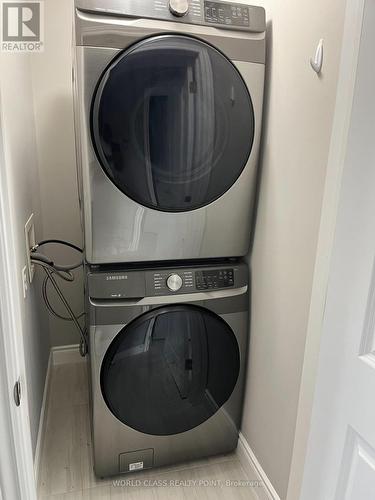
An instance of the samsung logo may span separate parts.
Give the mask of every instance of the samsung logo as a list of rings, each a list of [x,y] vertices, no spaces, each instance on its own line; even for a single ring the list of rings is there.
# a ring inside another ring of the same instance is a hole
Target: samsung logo
[[[114,275],[112,276],[106,276],[106,280],[108,281],[108,280],[112,281],[113,280],[127,280],[128,278],[128,276],[126,275]]]

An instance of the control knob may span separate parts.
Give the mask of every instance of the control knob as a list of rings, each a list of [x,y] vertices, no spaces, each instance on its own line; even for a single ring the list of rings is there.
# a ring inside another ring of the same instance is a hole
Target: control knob
[[[169,8],[172,14],[176,16],[181,17],[187,14],[189,7],[188,0],[169,0]]]
[[[181,277],[177,274],[171,274],[167,279],[166,283],[168,288],[172,291],[175,292],[179,290],[182,286],[183,282]]]

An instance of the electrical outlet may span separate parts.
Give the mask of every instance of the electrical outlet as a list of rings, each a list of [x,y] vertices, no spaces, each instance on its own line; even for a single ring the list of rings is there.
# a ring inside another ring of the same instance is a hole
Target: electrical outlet
[[[35,237],[34,214],[31,214],[28,220],[25,225],[25,232],[26,254],[27,263],[28,277],[31,284],[34,276],[35,268],[34,264],[32,264],[30,256],[30,249],[36,245]]]
[[[26,299],[28,287],[28,273],[27,266],[25,266],[22,270],[22,277],[23,295],[24,299]]]

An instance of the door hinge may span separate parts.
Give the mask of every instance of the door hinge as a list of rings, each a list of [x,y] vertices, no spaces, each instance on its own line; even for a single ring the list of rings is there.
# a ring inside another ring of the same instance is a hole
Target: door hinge
[[[13,393],[14,400],[17,407],[20,406],[21,400],[21,385],[19,380],[17,380],[14,386]]]

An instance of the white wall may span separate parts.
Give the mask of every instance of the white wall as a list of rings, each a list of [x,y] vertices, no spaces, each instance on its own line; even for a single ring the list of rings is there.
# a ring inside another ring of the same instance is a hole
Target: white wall
[[[21,283],[21,269],[26,265],[26,249],[24,233],[24,226],[31,213],[34,213],[37,237],[41,237],[42,221],[36,147],[30,57],[23,55],[0,53],[1,76],[0,81],[0,92],[5,161],[8,183],[7,187],[11,204],[13,229],[16,239],[15,243],[17,268],[19,273],[13,278]],[[44,385],[49,352],[49,339],[47,318],[40,301],[40,271],[38,271],[25,299],[20,296],[22,307],[22,326],[27,378],[27,388],[33,450],[35,450]],[[18,290],[22,290],[21,284]]]
[[[314,2],[307,0],[264,0],[260,2],[266,9],[268,21],[268,68],[263,141],[262,170],[254,243],[250,260],[252,269],[251,334],[248,375],[242,431],[281,499],[286,497],[294,438],[299,392],[321,208],[335,99],[345,3],[340,0],[318,0]],[[310,68],[309,61],[320,38],[325,39],[324,67],[320,79]]]
[[[32,57],[33,82],[36,119],[36,132],[39,162],[42,210],[43,214],[43,237],[63,239],[82,245],[82,240],[77,191],[74,134],[71,71],[72,24],[73,4],[71,0],[47,0],[45,4],[45,51]],[[51,345],[76,344],[80,339],[73,324],[50,317]],[[83,308],[81,272],[78,274],[76,283],[62,286],[75,311],[80,312]],[[50,254],[59,262],[69,263],[78,261],[80,256],[73,252],[60,247],[50,246],[42,249]],[[66,314],[59,301],[55,300],[56,308]],[[50,294],[53,298],[53,289]]]

